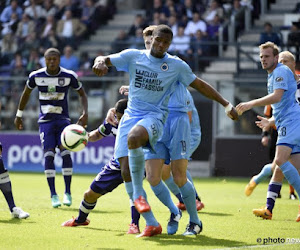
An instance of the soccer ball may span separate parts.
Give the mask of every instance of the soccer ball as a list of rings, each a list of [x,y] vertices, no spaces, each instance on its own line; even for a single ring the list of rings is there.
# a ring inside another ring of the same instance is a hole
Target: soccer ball
[[[84,128],[80,125],[76,124],[73,124],[66,126],[61,134],[61,142],[63,146],[64,147],[68,150],[75,152],[79,151],[83,149],[84,149],[88,142],[88,134]]]

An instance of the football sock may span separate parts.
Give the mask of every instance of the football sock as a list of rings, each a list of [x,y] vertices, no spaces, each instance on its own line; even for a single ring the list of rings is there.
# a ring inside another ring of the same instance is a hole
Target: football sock
[[[292,185],[289,185],[290,193],[290,194],[294,194],[295,191]]]
[[[282,171],[285,177],[292,186],[293,186],[297,193],[300,200],[300,177],[298,172],[294,166],[288,161],[286,162],[280,166],[280,168]]]
[[[175,183],[173,177],[174,176],[170,176],[167,180],[164,181],[167,186],[172,193],[178,198],[179,202],[183,203],[183,200],[182,200],[180,191],[178,187]]]
[[[190,218],[190,222],[196,223],[196,224],[200,225],[200,221],[198,216],[196,206],[195,193],[194,189],[192,185],[188,180],[183,186],[179,188],[181,192],[182,196],[182,198],[186,207],[187,212],[189,213]]]
[[[254,182],[257,184],[258,184],[262,181],[271,176],[272,176],[272,164],[270,163],[268,164],[266,164],[262,169],[260,173],[253,178]]]
[[[268,210],[272,213],[272,211],[275,205],[275,201],[279,194],[282,186],[282,184],[277,182],[270,182],[268,189],[267,196],[267,201],[266,206]]]
[[[82,201],[79,208],[79,214],[77,218],[76,217],[75,222],[80,223],[81,223],[85,222],[89,214],[95,207],[97,203],[98,202],[92,203],[93,204],[87,202],[84,200],[82,200]]]
[[[48,185],[50,189],[51,194],[51,198],[54,195],[56,195],[55,184],[55,175],[56,173],[54,165],[54,152],[50,151],[47,151],[45,154],[45,174],[47,178]]]
[[[71,184],[73,170],[72,161],[70,154],[71,153],[67,150],[63,150],[61,153],[61,155],[63,162],[62,170],[62,174],[64,178],[65,186],[65,193],[71,194],[71,188],[70,190]]]
[[[132,182],[124,182],[125,188],[128,195],[131,200],[133,200],[133,187]]]
[[[188,179],[191,183],[194,189],[196,195],[196,199],[199,200],[201,200],[200,197],[199,197],[194,185],[192,178],[192,177],[189,171],[187,169],[186,174],[186,175]]]
[[[12,210],[15,206],[14,199],[13,197],[11,184],[8,172],[5,169],[5,172],[0,174],[0,188],[6,200],[10,210],[12,213]],[[1,157],[0,159],[0,164],[3,164]]]
[[[139,223],[140,215],[136,209],[134,205],[132,200],[130,199],[131,212],[131,216],[132,220],[131,219],[131,224],[135,224],[135,225],[139,226]]]
[[[142,147],[140,147],[136,149],[129,149],[129,163],[131,176],[133,187],[133,200],[137,199],[139,196],[143,195],[144,191],[143,190],[143,184],[144,170],[145,166],[144,155]]]
[[[161,180],[159,184],[155,186],[151,186],[151,187],[153,191],[157,197],[163,204],[169,208],[170,212],[174,214],[178,214],[179,213],[178,209],[173,202],[171,198],[170,193],[165,184],[164,184]]]

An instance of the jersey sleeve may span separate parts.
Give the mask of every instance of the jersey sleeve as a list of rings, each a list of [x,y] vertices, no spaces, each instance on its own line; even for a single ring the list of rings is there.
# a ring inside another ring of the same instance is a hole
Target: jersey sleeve
[[[279,89],[288,90],[288,78],[289,80],[288,71],[290,69],[283,67],[281,67],[274,71],[274,76],[273,87],[274,91],[275,89]]]
[[[82,85],[81,80],[80,82],[77,76],[77,74],[74,75],[76,76],[72,76],[71,79],[70,85],[73,89],[78,90],[82,88]]]
[[[196,75],[193,73],[191,69],[187,63],[181,60],[181,63],[180,61],[178,72],[180,72],[179,75],[179,80],[183,85],[188,86],[196,79]]]
[[[35,79],[33,74],[30,74],[28,80],[26,82],[27,87],[30,89],[34,89],[36,86],[36,84]]]
[[[128,72],[129,70],[129,64],[132,59],[138,52],[138,50],[132,49],[128,49],[124,50],[119,53],[113,54],[109,56],[111,63],[115,66],[118,71],[123,71]]]

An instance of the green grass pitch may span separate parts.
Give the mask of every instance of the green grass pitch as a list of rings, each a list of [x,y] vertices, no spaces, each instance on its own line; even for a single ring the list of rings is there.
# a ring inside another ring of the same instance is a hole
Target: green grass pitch
[[[259,185],[250,197],[244,197],[244,187],[250,179],[221,178],[195,179],[195,185],[206,207],[198,213],[204,225],[204,231],[197,237],[185,237],[181,235],[184,231],[188,221],[188,214],[184,212],[176,235],[167,235],[166,230],[169,214],[167,208],[162,205],[154,195],[148,184],[145,180],[144,185],[147,192],[149,202],[156,217],[164,229],[162,235],[148,238],[137,238],[133,235],[126,234],[130,220],[129,202],[124,185],[120,185],[117,189],[99,199],[96,207],[89,217],[91,221],[90,226],[70,228],[61,227],[61,223],[78,214],[78,208],[84,193],[95,176],[73,175],[72,188],[73,205],[69,207],[64,206],[57,209],[51,208],[50,196],[45,176],[41,174],[10,173],[15,201],[17,206],[30,213],[30,218],[25,220],[11,219],[4,196],[0,194],[0,249],[121,249],[231,249],[244,249],[248,248],[261,249],[300,249],[300,223],[295,222],[298,211],[298,201],[288,199],[288,186],[285,181],[282,190],[282,198],[278,199],[273,214],[273,220],[268,221],[255,217],[252,213],[252,208],[258,208],[265,204],[265,200],[268,182]],[[56,180],[56,189],[62,199],[64,189],[63,178],[58,173]],[[298,240],[298,244],[287,244],[288,238]],[[141,217],[140,228],[144,230],[145,222]],[[257,243],[258,238],[269,244]]]

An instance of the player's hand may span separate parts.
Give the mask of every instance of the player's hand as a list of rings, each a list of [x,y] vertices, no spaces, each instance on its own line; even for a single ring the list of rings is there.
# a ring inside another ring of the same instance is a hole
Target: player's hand
[[[249,110],[253,107],[251,103],[252,102],[243,102],[241,103],[236,106],[236,110],[238,114],[238,115],[242,115],[245,111]]]
[[[257,126],[265,131],[269,131],[271,126],[271,124],[268,118],[263,117],[258,115],[257,117],[259,120],[260,121],[255,121],[255,122]]]
[[[127,96],[129,95],[129,86],[128,85],[124,85],[120,87],[119,92],[119,93],[124,95]]]
[[[226,113],[228,117],[232,119],[232,120],[236,120],[235,121],[239,119],[239,117],[235,107],[232,107],[231,111],[227,113]]]
[[[110,108],[107,113],[107,115],[105,119],[107,122],[108,123],[116,127],[117,127],[118,123],[117,119],[116,118],[116,112],[115,108]]]
[[[88,114],[84,113],[86,114],[82,114],[79,118],[76,124],[83,126],[86,130],[88,122]]]
[[[262,145],[266,147],[268,146],[269,142],[269,137],[267,136],[263,136],[261,140]]]
[[[21,117],[17,117],[16,115],[14,122],[16,129],[21,130],[23,130],[24,129],[23,124],[22,118]]]
[[[106,75],[108,72],[108,68],[104,61],[98,61],[96,59],[92,68],[93,72],[98,76],[100,77]]]

